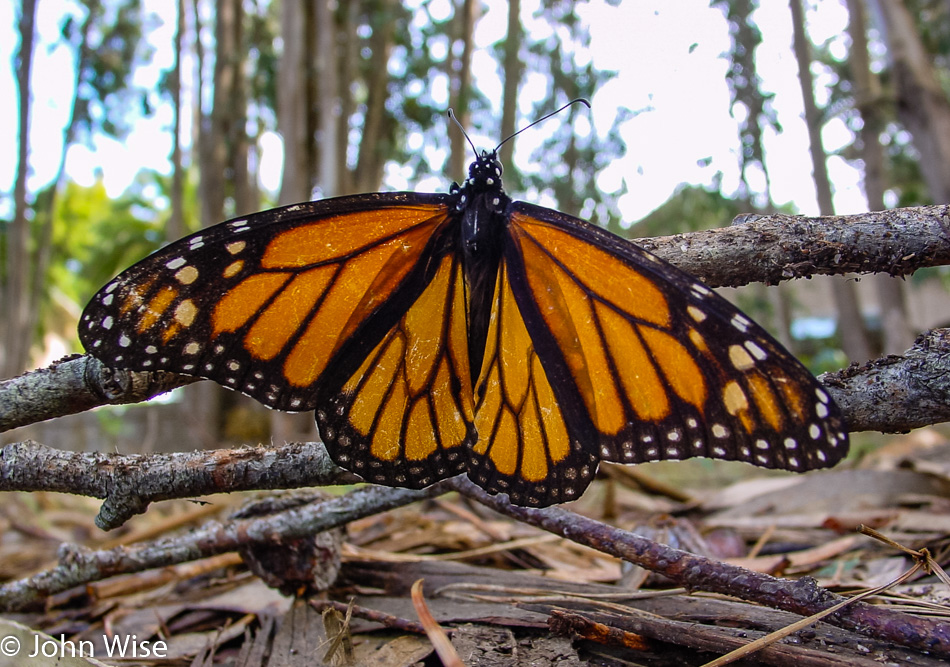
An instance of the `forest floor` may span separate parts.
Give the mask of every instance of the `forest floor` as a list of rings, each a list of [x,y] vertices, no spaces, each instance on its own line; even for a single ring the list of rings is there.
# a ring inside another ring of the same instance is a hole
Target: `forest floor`
[[[803,619],[796,614],[720,594],[677,588],[668,579],[536,527],[515,521],[453,493],[350,523],[340,540],[320,546],[310,560],[326,559],[329,590],[288,597],[269,587],[236,552],[106,579],[48,597],[44,609],[0,615],[0,665],[229,665],[245,667],[344,665],[387,667],[446,664],[501,667],[519,665],[699,665]],[[583,498],[566,509],[665,544],[750,570],[792,579],[810,576],[823,588],[847,596],[888,584],[915,567],[915,556],[854,530],[859,525],[872,527],[908,550],[924,549],[942,566],[950,560],[950,442],[938,428],[893,438],[831,470],[796,476],[708,460],[626,467],[606,466]],[[260,493],[157,503],[121,528],[106,534],[92,523],[99,506],[94,500],[46,493],[6,493],[0,506],[0,582],[16,581],[54,567],[63,542],[97,550],[176,537],[210,520],[228,517]],[[734,665],[947,665],[947,654],[911,647],[833,620],[810,622]],[[875,606],[950,626],[950,586],[922,569],[906,580],[863,601]],[[275,553],[255,552],[256,570],[273,582],[283,581],[296,564],[287,546]],[[448,636],[460,662],[437,652],[420,625],[428,611]],[[424,599],[413,602],[412,585],[424,578]]]

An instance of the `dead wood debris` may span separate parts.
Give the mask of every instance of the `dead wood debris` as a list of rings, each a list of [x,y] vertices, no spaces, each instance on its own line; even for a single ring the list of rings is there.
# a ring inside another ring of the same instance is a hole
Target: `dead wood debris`
[[[46,598],[43,609],[3,615],[0,636],[18,632],[28,643],[35,632],[93,644],[100,659],[111,636],[166,642],[166,657],[125,665],[439,665],[410,600],[412,582],[425,578],[424,598],[434,621],[448,632],[462,665],[477,665],[700,664],[801,619],[811,606],[821,607],[849,595],[881,585],[913,567],[913,556],[852,532],[858,524],[867,524],[912,550],[924,548],[944,567],[950,558],[950,446],[936,429],[896,439],[861,464],[808,476],[764,475],[711,491],[674,481],[682,496],[645,494],[650,475],[657,475],[660,490],[670,466],[640,466],[634,491],[623,475],[611,475],[567,512],[496,508],[458,496],[445,496],[348,522],[340,575],[329,592],[296,604],[253,576],[233,550],[138,571],[99,572],[93,579]],[[82,545],[84,553],[147,550],[154,544],[184,544],[195,538],[237,547],[227,519],[246,495],[216,496],[203,506],[182,501],[159,503],[116,533],[104,534],[94,526],[95,501],[48,493],[8,494],[0,508],[0,577],[14,583],[54,569],[61,543]],[[920,573],[914,580],[798,632],[745,659],[744,664],[859,665],[937,665],[946,663],[950,592],[937,578]],[[629,546],[632,532],[714,560],[686,556],[664,563],[637,562],[647,569],[633,570],[615,555]],[[731,466],[697,461],[707,479]],[[300,511],[296,504],[276,503],[269,511]],[[590,520],[611,513],[611,526]],[[335,624],[320,613],[335,608]],[[792,577],[797,583],[756,574]],[[717,581],[740,585],[716,589]]]

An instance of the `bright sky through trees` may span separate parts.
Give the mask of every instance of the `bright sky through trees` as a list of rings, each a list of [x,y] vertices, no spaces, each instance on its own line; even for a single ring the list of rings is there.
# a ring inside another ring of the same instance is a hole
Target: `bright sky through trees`
[[[618,105],[640,112],[621,129],[628,153],[600,175],[600,185],[612,191],[626,178],[628,193],[619,201],[624,220],[635,221],[665,201],[679,183],[710,184],[721,171],[723,192],[728,195],[738,183],[736,122],[730,117],[725,61],[719,56],[729,48],[727,25],[719,10],[709,8],[709,0],[629,2],[615,8],[597,0],[578,7],[583,19],[589,23],[592,36],[591,56],[598,67],[618,71],[618,77],[594,96],[592,118],[596,131],[605,132]],[[765,88],[777,94],[774,102],[784,133],[766,133],[767,160],[773,181],[773,194],[777,203],[793,202],[801,213],[817,213],[795,62],[791,49],[791,20],[787,3],[765,3],[754,16],[765,41],[756,53]],[[29,191],[34,192],[53,178],[61,144],[72,58],[64,48],[53,49],[64,13],[81,11],[71,0],[45,0],[38,3],[38,37],[32,84],[33,104]],[[68,177],[88,186],[100,169],[110,195],[117,196],[142,168],[169,173],[171,109],[165,104],[152,119],[142,119],[124,143],[98,137],[93,148],[73,145],[67,159]],[[9,147],[0,159],[0,215],[11,215],[17,126],[12,52],[17,42],[14,2],[0,5],[0,100],[0,145]],[[155,86],[162,70],[172,66],[173,2],[150,0],[145,5],[165,22],[148,36],[156,51],[152,65],[138,72],[138,83]],[[810,18],[809,31],[814,42],[832,39],[832,52],[843,56],[847,16],[841,2],[823,0]],[[839,214],[865,209],[858,173],[839,157],[828,160]],[[488,50],[481,50],[474,59],[475,84],[491,100],[501,100],[502,83]],[[507,4],[492,0],[476,31],[476,42],[483,47],[504,36]],[[274,135],[264,135],[261,182],[267,189],[277,189],[280,171],[280,143]],[[851,141],[843,123],[832,120],[825,128],[824,139],[829,154]],[[527,32],[543,29],[532,17],[537,3],[525,1],[522,18]],[[523,89],[525,104],[545,92],[530,75]],[[434,186],[393,182],[390,187]],[[529,148],[530,132],[519,139]]]

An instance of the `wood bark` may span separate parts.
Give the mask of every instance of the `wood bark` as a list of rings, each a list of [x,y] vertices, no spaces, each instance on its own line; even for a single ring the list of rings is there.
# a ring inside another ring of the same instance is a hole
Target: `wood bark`
[[[395,42],[395,27],[394,14],[396,6],[393,0],[378,0],[377,11],[371,14],[372,32],[369,42],[372,63],[368,68],[366,82],[367,92],[363,128],[359,144],[356,170],[353,178],[357,192],[368,192],[377,191],[381,186],[386,156],[387,115],[386,102],[389,96],[388,89],[389,76],[388,64]]]
[[[337,139],[338,117],[340,110],[340,94],[338,82],[338,59],[334,12],[335,3],[320,1],[314,4],[317,37],[315,59],[315,66],[317,93],[316,99],[319,109],[319,121],[317,138],[319,162],[317,166],[318,182],[323,197],[331,197],[339,194],[338,161],[337,153],[339,146]]]
[[[311,176],[312,144],[309,134],[309,64],[307,56],[307,37],[310,24],[308,8],[310,4],[304,0],[287,0],[281,4],[281,31],[283,50],[279,64],[277,96],[278,129],[283,139],[284,157],[283,171],[278,203],[284,205],[295,203],[309,199],[312,186]]]
[[[504,46],[504,88],[502,104],[502,113],[501,128],[499,140],[504,140],[515,133],[517,120],[517,98],[523,76],[524,66],[520,53],[524,36],[524,31],[520,19],[521,0],[513,0],[509,3],[507,36]],[[514,145],[513,141],[502,146],[499,156],[504,172],[514,173],[513,155]]]
[[[177,0],[177,22],[174,41],[174,57],[173,70],[170,82],[173,110],[172,180],[170,196],[171,202],[171,214],[166,227],[166,239],[170,241],[178,239],[185,235],[184,211],[184,179],[182,159],[181,132],[182,125],[181,121],[182,107],[181,99],[183,35],[185,27],[185,9],[184,0]]]

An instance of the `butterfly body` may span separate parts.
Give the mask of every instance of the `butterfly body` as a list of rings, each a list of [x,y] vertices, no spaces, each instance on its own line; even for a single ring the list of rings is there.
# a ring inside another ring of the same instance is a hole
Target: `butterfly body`
[[[84,310],[79,335],[87,350],[111,366],[141,370],[168,370],[209,378],[284,411],[314,410],[320,434],[334,460],[368,481],[417,489],[462,472],[491,492],[505,492],[517,504],[542,506],[578,498],[594,476],[600,459],[628,463],[704,455],[799,471],[834,465],[848,450],[844,423],[834,403],[808,371],[758,326],[700,282],[627,241],[571,216],[511,199],[503,192],[496,152],[482,153],[472,165],[468,179],[447,194],[375,193],[306,203],[231,220],[173,243],[127,270],[101,290]]]

